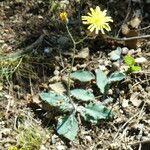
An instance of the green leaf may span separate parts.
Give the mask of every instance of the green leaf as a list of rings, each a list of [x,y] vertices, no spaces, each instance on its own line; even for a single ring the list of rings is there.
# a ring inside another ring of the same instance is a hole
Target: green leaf
[[[109,79],[108,77],[109,82],[120,81],[126,78],[126,75],[124,73],[117,71],[113,73],[109,76]]]
[[[131,72],[141,71],[141,67],[139,66],[133,66],[135,65],[131,66],[130,70],[131,68]]]
[[[78,122],[74,115],[69,115],[71,116],[66,116],[62,118],[59,118],[57,126],[57,132],[58,134],[63,136],[68,139],[72,141],[74,140],[77,134],[78,130]]]
[[[135,63],[136,63],[134,58],[132,56],[128,55],[127,54],[124,58],[125,65],[126,64],[129,66],[135,65]]]
[[[68,97],[63,95],[59,95],[55,93],[51,92],[47,93],[48,92],[43,92],[39,94],[40,98],[49,104],[54,107],[58,107],[60,110],[65,112],[68,111],[72,111],[73,109],[73,108],[72,104],[69,103],[69,99]]]
[[[76,99],[84,101],[94,100],[95,98],[92,92],[82,89],[75,89],[71,90],[71,95],[75,97]]]
[[[108,82],[108,79],[106,75],[102,70],[98,69],[96,71],[96,83],[99,88],[102,94],[103,93],[104,94],[105,93]]]
[[[96,78],[95,77],[93,73],[92,72],[79,70],[80,71],[78,71],[71,73],[70,77],[74,79],[76,79],[82,82],[87,82],[92,80]]]
[[[85,120],[86,121],[96,124],[97,124],[101,121],[99,120],[110,118],[108,117],[112,116],[112,114],[110,110],[103,105],[102,104],[90,103],[91,104],[86,105],[88,106],[82,107],[81,112],[80,110],[81,115]]]
[[[110,59],[114,61],[120,59],[122,50],[120,47],[117,47],[117,49],[113,51],[110,53],[109,52],[110,58]]]

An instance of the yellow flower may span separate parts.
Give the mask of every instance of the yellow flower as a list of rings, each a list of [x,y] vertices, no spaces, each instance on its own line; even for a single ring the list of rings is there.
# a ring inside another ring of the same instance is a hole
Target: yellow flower
[[[88,30],[89,29],[92,33],[95,29],[95,33],[98,34],[100,30],[101,31],[103,35],[104,33],[104,29],[108,31],[112,30],[111,29],[108,23],[108,22],[112,22],[114,21],[110,18],[112,17],[106,16],[106,14],[107,10],[101,11],[99,6],[98,5],[95,9],[91,8],[90,9],[91,13],[89,12],[88,11],[88,16],[82,16],[83,25],[84,24],[89,24]]]
[[[61,20],[62,21],[66,23],[68,22],[68,16],[67,12],[63,12],[59,14],[59,16]]]

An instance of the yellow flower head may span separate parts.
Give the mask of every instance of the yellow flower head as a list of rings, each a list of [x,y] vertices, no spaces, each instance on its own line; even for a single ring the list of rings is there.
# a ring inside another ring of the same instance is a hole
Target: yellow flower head
[[[62,22],[63,22],[67,23],[68,21],[68,16],[67,12],[63,12],[59,14],[59,16]]]
[[[106,14],[107,10],[101,11],[99,6],[98,5],[95,9],[91,8],[90,9],[91,13],[88,12],[88,16],[82,16],[83,25],[84,24],[89,24],[88,30],[89,29],[92,33],[95,29],[95,33],[97,34],[99,33],[99,29],[102,33],[103,35],[104,33],[104,29],[108,31],[112,30],[111,29],[108,23],[109,22],[113,22],[113,19],[112,21],[111,17],[106,16]]]

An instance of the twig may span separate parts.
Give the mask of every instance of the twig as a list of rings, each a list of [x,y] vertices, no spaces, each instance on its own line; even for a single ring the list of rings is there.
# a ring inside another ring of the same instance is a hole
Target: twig
[[[30,53],[28,52],[32,52],[33,49],[42,42],[45,35],[46,34],[42,34],[36,41],[24,49],[22,50],[20,50],[14,53],[10,54],[9,54],[6,56],[0,56],[0,61],[9,60],[16,58],[18,58],[25,54]]]
[[[129,38],[123,37],[125,38],[120,38],[108,36],[104,36],[105,39],[107,39],[119,41],[128,41],[138,39],[143,39],[150,38],[150,35],[139,35],[141,36],[128,37]]]
[[[149,81],[150,81],[150,79],[146,79],[148,80],[144,80],[136,83],[132,86],[132,88],[139,84]]]
[[[145,144],[150,143],[150,139],[147,140],[134,142],[129,143],[129,145],[134,146],[136,146],[140,144]]]
[[[145,30],[150,28],[150,26],[146,26],[148,27],[144,27],[140,29],[135,30],[137,31],[140,31]]]
[[[125,122],[118,130],[118,131],[114,137],[114,141],[118,135],[119,134],[121,130],[123,130],[128,123],[136,117],[139,113],[138,111],[137,113]]]
[[[131,0],[129,0],[129,2],[127,10],[127,14],[122,24],[123,25],[124,23],[125,25],[125,23],[128,18],[131,11],[131,7],[130,9],[131,5]],[[116,37],[118,38],[119,35],[122,28],[122,25],[119,30],[118,29],[118,33]]]

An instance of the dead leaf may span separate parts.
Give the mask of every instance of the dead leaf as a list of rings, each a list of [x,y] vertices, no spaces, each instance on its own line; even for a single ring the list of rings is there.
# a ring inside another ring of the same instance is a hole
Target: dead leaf
[[[49,85],[49,86],[51,89],[52,90],[59,94],[64,94],[62,93],[66,92],[66,90],[64,86],[61,82],[56,82],[58,83],[50,84]]]
[[[136,28],[136,30],[139,26],[141,22],[141,19],[137,17],[135,17],[128,23],[130,24],[132,28]]]
[[[64,75],[65,76],[61,76],[63,77],[61,78],[63,83],[67,86],[68,84],[68,76]],[[74,81],[70,79],[70,81],[71,87],[74,83]]]
[[[142,101],[138,99],[139,94],[140,93],[136,92],[132,94],[130,98],[130,100],[134,106],[139,107],[141,105]]]
[[[136,39],[132,40],[129,40],[125,41],[125,46],[128,46],[126,47],[133,49],[131,48],[136,49],[138,46],[138,40]],[[126,35],[126,37],[133,37],[138,36],[138,32],[135,30],[130,30]]]
[[[40,98],[39,100],[39,95],[33,95],[32,98],[32,102],[38,104],[42,103],[41,102]]]
[[[89,56],[89,48],[87,47],[83,49],[76,55],[75,54],[75,58],[87,59]]]
[[[123,24],[121,27],[121,31],[123,35],[127,35],[128,34],[130,30],[127,24]]]

